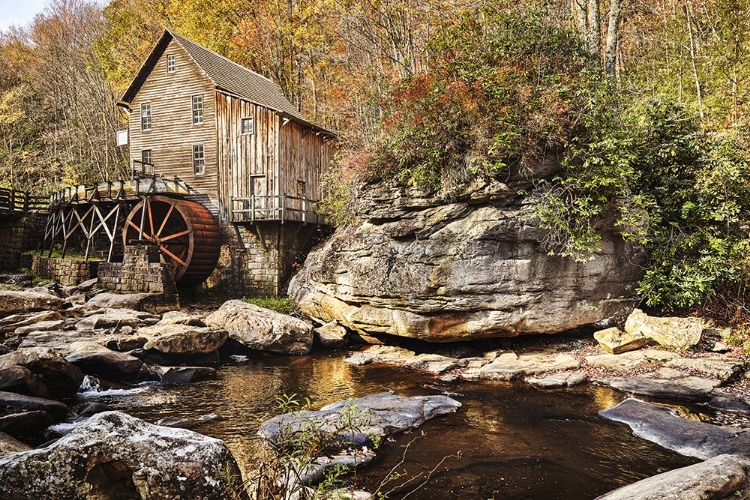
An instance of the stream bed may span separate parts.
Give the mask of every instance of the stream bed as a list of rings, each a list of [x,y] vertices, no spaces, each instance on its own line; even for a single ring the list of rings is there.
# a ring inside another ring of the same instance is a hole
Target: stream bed
[[[430,375],[384,366],[351,366],[345,363],[342,352],[297,357],[257,356],[246,363],[220,366],[217,379],[181,386],[144,385],[133,391],[106,393],[91,398],[153,423],[164,417],[197,417],[215,412],[223,419],[195,426],[194,431],[225,440],[246,476],[257,467],[261,443],[255,434],[263,416],[277,414],[277,396],[296,394],[299,399],[309,398],[317,406],[390,389],[401,395],[447,394],[463,404],[456,414],[435,418],[416,430],[385,444],[373,464],[359,470],[355,485],[366,490],[394,491],[390,498],[401,498],[422,482],[398,488],[405,478],[426,477],[433,469],[428,482],[407,497],[413,499],[590,499],[623,485],[664,471],[698,462],[632,436],[629,427],[600,418],[596,413],[623,400],[625,395],[611,389],[590,385],[564,390],[540,390],[520,382],[465,382],[443,383]],[[402,477],[380,484],[395,465]]]

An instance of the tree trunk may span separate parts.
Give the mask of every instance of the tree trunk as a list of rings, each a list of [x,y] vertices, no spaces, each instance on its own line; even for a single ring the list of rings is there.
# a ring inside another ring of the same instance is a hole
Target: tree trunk
[[[599,0],[588,0],[588,32],[587,41],[589,50],[594,57],[596,66],[600,67],[601,49],[601,34],[600,15]]]
[[[621,0],[611,0],[608,23],[605,53],[605,74],[613,79],[616,75],[617,52],[618,44],[618,34],[621,11]]]

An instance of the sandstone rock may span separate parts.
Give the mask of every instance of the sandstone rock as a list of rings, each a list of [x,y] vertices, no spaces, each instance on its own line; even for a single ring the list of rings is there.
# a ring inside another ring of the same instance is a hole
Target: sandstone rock
[[[163,314],[161,320],[156,324],[161,325],[176,324],[181,325],[185,325],[199,327],[205,327],[206,325],[202,315],[192,315],[186,312],[178,310],[173,311],[168,311]]]
[[[66,405],[60,402],[41,398],[2,391],[0,391],[0,407],[4,407],[16,410],[43,410],[56,419],[63,419],[67,413],[68,409]]]
[[[87,341],[83,342],[75,342],[69,345],[65,353],[65,359],[79,367],[84,373],[96,375],[106,378],[120,379],[125,378],[135,378],[143,368],[143,364],[141,360],[127,354],[113,351],[95,342]]]
[[[190,383],[216,377],[216,369],[209,367],[201,367],[181,366],[177,367],[167,366],[158,366],[153,368],[153,372],[159,379],[162,383],[173,384],[179,384]]]
[[[31,447],[7,434],[0,432],[0,457],[19,452],[28,451],[32,449]]]
[[[151,313],[123,308],[118,309],[106,308],[89,315],[80,320],[76,325],[76,329],[81,330],[89,330],[116,327],[120,328],[124,326],[135,328],[141,325],[147,320],[156,318]]]
[[[613,235],[604,235],[597,260],[584,264],[548,254],[541,243],[547,233],[540,228],[533,203],[527,196],[521,204],[516,190],[530,188],[528,179],[518,178],[511,182],[479,181],[451,198],[421,193],[393,185],[369,185],[360,195],[362,222],[342,227],[320,248],[309,255],[302,270],[291,281],[289,292],[303,312],[323,323],[335,320],[352,331],[364,334],[389,334],[435,341],[454,341],[544,333],[556,333],[614,318],[624,318],[634,307],[634,283],[640,278],[642,253]]]
[[[458,367],[459,363],[457,359],[435,354],[421,354],[408,359],[405,364],[408,368],[424,371],[435,374],[440,374]]]
[[[554,388],[571,387],[582,384],[588,381],[588,377],[583,371],[564,371],[562,372],[556,373],[540,377],[527,378],[525,382],[541,388]]]
[[[724,382],[736,375],[741,369],[743,364],[739,359],[726,357],[716,358],[704,358],[677,358],[668,362],[666,366],[683,370],[701,372],[711,377]]]
[[[138,335],[148,339],[143,349],[153,349],[165,354],[186,356],[212,353],[220,348],[228,338],[227,330],[205,327],[207,326],[192,326],[181,323],[160,323],[150,327],[143,327],[138,330]]]
[[[699,343],[704,326],[702,319],[698,318],[656,317],[647,316],[642,310],[636,309],[628,317],[625,324],[625,332],[632,335],[641,335],[652,339],[663,346],[681,349],[687,349]]]
[[[63,305],[63,300],[58,296],[43,292],[37,291],[28,291],[0,290],[0,316],[5,316],[20,313],[27,313],[31,311],[40,311],[54,309],[62,309]]]
[[[618,354],[639,349],[650,343],[651,339],[642,335],[634,335],[623,332],[618,327],[614,327],[598,331],[594,333],[594,337],[602,348],[611,354]]]
[[[348,332],[347,332],[346,328],[342,327],[337,321],[333,321],[313,330],[315,331],[319,340],[324,347],[331,348],[337,348],[342,347],[346,344]]]
[[[260,426],[258,434],[271,443],[278,443],[279,439],[290,438],[293,434],[308,428],[311,419],[315,419],[317,432],[324,434],[335,434],[345,442],[357,446],[367,444],[372,437],[389,435],[415,428],[430,419],[443,414],[455,412],[461,405],[458,401],[446,396],[425,396],[403,397],[390,392],[385,392],[355,399],[350,399],[325,406],[317,411],[303,411],[279,415],[265,422]],[[356,425],[347,427],[342,430],[341,420],[344,413],[353,411]]]
[[[655,372],[642,375],[634,375],[627,378],[614,378],[607,381],[610,386],[621,391],[635,394],[677,399],[696,402],[708,401],[712,396],[712,391],[721,384],[721,380],[710,378],[703,378],[689,375],[681,371],[669,368],[661,368]]]
[[[345,359],[346,363],[358,366],[373,363],[380,363],[400,365],[406,364],[409,360],[415,356],[414,352],[406,349],[394,346],[376,345],[354,354]]]
[[[673,359],[679,358],[679,354],[655,349],[645,349],[643,350],[628,352],[617,355],[609,354],[589,356],[585,358],[587,363],[592,366],[598,368],[602,368],[609,371],[624,372],[628,372],[638,368],[642,368],[652,366],[659,366]]]
[[[38,322],[25,326],[21,326],[16,328],[13,333],[16,335],[22,335],[22,336],[34,331],[46,331],[57,330],[64,324],[64,320],[60,319],[58,320],[42,321]]]
[[[25,336],[21,347],[39,347],[50,348],[62,351],[66,350],[71,343],[82,341],[97,341],[101,338],[100,333],[90,330],[71,330],[61,331],[34,331],[29,333]]]
[[[231,300],[226,302],[216,311],[206,317],[205,322],[208,327],[226,330],[231,338],[251,349],[270,352],[295,355],[308,353],[312,347],[313,337],[312,326],[301,320],[239,300]]]
[[[597,498],[596,500],[661,500],[712,499],[747,498],[750,493],[750,481],[748,477],[750,472],[750,461],[735,456],[723,454],[700,463],[663,473],[620,488]]]
[[[105,412],[93,416],[56,442],[47,447],[0,458],[0,490],[10,498],[21,500],[36,500],[42,498],[233,498],[240,492],[240,472],[234,459],[223,442],[187,430],[155,426],[120,412]],[[246,494],[240,494],[241,499],[247,499]]]
[[[548,351],[542,351],[517,354],[513,352],[504,353],[479,369],[479,378],[494,380],[514,380],[529,375],[560,370],[577,370],[580,366],[580,362],[571,355],[566,353],[556,353]]]
[[[49,396],[55,399],[63,399],[71,396],[76,393],[82,381],[84,376],[80,369],[66,360],[59,352],[48,348],[37,347],[37,348],[22,349],[0,356],[0,371],[12,366],[23,366],[39,377],[46,388]]]
[[[750,459],[750,429],[740,429],[714,425],[678,417],[668,409],[634,399],[628,399],[614,407],[598,412],[602,417],[629,425],[635,436],[651,441],[661,446],[687,456],[690,456],[705,460],[723,454],[733,454]]]
[[[42,312],[30,313],[22,313],[10,315],[0,319],[0,332],[6,333],[15,331],[17,328],[34,324],[40,322],[62,320],[63,318],[59,311],[40,311]]]
[[[118,309],[143,310],[144,302],[148,301],[154,294],[147,293],[127,294],[119,294],[106,292],[102,292],[94,296],[86,303],[86,311],[93,311],[99,309]]]

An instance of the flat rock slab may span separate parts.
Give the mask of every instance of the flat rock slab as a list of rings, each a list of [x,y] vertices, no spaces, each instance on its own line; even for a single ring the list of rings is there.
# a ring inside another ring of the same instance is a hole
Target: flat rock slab
[[[410,358],[406,361],[405,366],[409,368],[423,371],[434,374],[440,374],[458,367],[459,363],[457,359],[435,354],[421,354]]]
[[[233,457],[223,442],[188,430],[156,426],[120,412],[104,412],[93,416],[81,423],[69,433],[48,447],[0,457],[0,489],[7,498],[22,500],[77,498],[236,498],[235,493],[241,490],[236,478],[240,478],[240,471]],[[243,494],[238,498],[246,500],[247,496]]]
[[[718,379],[724,382],[736,375],[742,369],[742,362],[735,358],[726,357],[718,358],[677,358],[670,361],[665,366],[688,371],[700,372],[712,378]]]
[[[160,325],[175,324],[199,327],[204,327],[206,326],[203,315],[193,315],[186,312],[177,310],[178,311],[168,311],[163,314],[161,320],[156,324]]]
[[[635,394],[686,400],[696,402],[703,402],[711,399],[713,390],[721,384],[722,380],[716,379],[691,376],[681,371],[669,368],[661,368],[655,372],[642,375],[637,375],[625,378],[613,378],[608,380],[608,385],[621,391]]]
[[[211,378],[215,378],[217,373],[216,369],[210,367],[194,366],[181,366],[177,367],[169,366],[158,366],[153,369],[153,373],[157,376],[162,383],[173,384],[178,384],[191,383]]]
[[[26,326],[41,322],[61,320],[64,319],[59,311],[40,311],[42,312],[14,314],[0,319],[0,332],[6,333],[15,331],[17,328]]]
[[[208,354],[217,350],[224,344],[228,337],[228,332],[223,329],[210,328],[205,326],[192,326],[188,324],[174,323],[160,323],[150,327],[143,327],[138,330],[138,335],[148,339],[143,349],[152,349],[165,354],[188,356]]]
[[[550,389],[555,388],[570,387],[582,384],[588,381],[588,377],[583,371],[562,371],[564,372],[555,373],[541,377],[526,378],[526,382],[537,387]]]
[[[42,321],[23,326],[17,328],[12,332],[16,335],[20,335],[22,336],[34,331],[43,331],[58,330],[64,325],[65,321],[61,319],[57,320]]]
[[[106,292],[102,292],[92,297],[86,304],[85,309],[89,311],[100,309],[121,309],[142,310],[145,303],[152,297],[159,294],[142,293],[132,294],[119,294]]]
[[[750,464],[746,459],[724,454],[700,463],[663,473],[620,488],[599,497],[595,500],[714,500],[734,498],[739,499],[747,499],[750,494],[750,483],[748,479]]]
[[[351,399],[325,406],[317,411],[303,411],[279,415],[263,423],[257,433],[268,441],[275,444],[288,439],[298,433],[309,431],[310,422],[315,422],[317,431],[325,435],[337,436],[342,441],[351,445],[360,446],[369,442],[372,437],[389,435],[415,428],[431,418],[456,411],[461,405],[458,401],[446,396],[425,396],[403,397],[390,392],[386,392],[355,399]],[[341,430],[343,418],[351,419],[353,415],[354,425],[346,426],[346,430]]]
[[[635,436],[652,442],[681,454],[705,460],[723,454],[730,454],[750,458],[750,429],[739,429],[732,427],[719,426],[677,417],[671,410],[634,399],[628,399],[612,408],[600,411],[599,415],[610,420],[622,422],[630,426]]]
[[[493,380],[514,380],[527,375],[563,370],[576,370],[580,368],[580,362],[570,354],[545,351],[516,354],[512,352],[502,353],[489,363],[479,368],[479,378]]]
[[[64,301],[55,295],[47,293],[34,291],[10,291],[0,290],[0,315],[3,316],[20,313],[27,313],[32,311],[55,310],[62,309]]]
[[[17,410],[42,410],[54,417],[60,419],[64,418],[67,413],[68,409],[66,405],[57,401],[36,397],[18,394],[10,392],[0,391],[0,407],[5,407]]]
[[[311,350],[313,341],[313,327],[305,321],[239,300],[231,300],[226,302],[216,311],[207,316],[205,320],[206,325],[213,328],[226,330],[231,338],[251,349],[276,353],[296,355],[305,354]]]
[[[585,358],[587,363],[593,367],[600,368],[610,371],[621,372],[628,372],[639,368],[660,366],[667,362],[680,357],[677,353],[655,349],[645,349],[637,351],[627,352],[618,355],[608,354],[589,356]]]
[[[358,366],[374,363],[379,363],[403,365],[415,356],[415,352],[410,350],[394,346],[376,345],[354,354],[345,359],[346,363]]]
[[[108,308],[86,316],[76,324],[76,329],[81,330],[90,330],[117,327],[118,328],[125,326],[133,328],[143,325],[145,321],[153,320],[153,322],[157,322],[157,317],[147,312],[124,308],[116,309]]]
[[[594,337],[602,348],[611,354],[618,354],[639,349],[651,343],[652,339],[641,334],[630,334],[622,331],[616,327],[595,332]]]
[[[625,332],[631,335],[651,338],[662,346],[683,349],[688,349],[700,342],[704,326],[703,319],[691,317],[684,318],[680,317],[655,317],[649,316],[639,309],[635,309],[628,317],[624,326]]]
[[[69,345],[65,353],[65,359],[79,367],[84,373],[112,379],[133,378],[143,369],[143,361],[128,354],[111,350],[95,342],[87,341],[79,341]]]

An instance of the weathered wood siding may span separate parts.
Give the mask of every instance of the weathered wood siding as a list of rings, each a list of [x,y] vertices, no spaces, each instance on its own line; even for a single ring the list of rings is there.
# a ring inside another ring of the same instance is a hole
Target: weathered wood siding
[[[317,200],[321,199],[320,174],[329,164],[333,156],[333,144],[330,138],[305,125],[280,117],[275,111],[219,91],[216,95],[219,177],[222,222],[229,220],[230,199],[235,198],[247,198],[253,196],[297,196],[297,181],[305,182],[306,198]],[[242,119],[252,117],[254,121],[254,134],[242,135]],[[279,201],[275,199],[275,204],[277,209]]]
[[[216,108],[214,102],[215,89],[212,81],[203,74],[201,70],[176,41],[172,40],[130,105],[131,111],[129,128],[131,161],[141,159],[141,150],[151,149],[155,172],[169,178],[177,176],[188,184],[191,189],[208,197],[207,208],[218,217],[219,197],[216,128]],[[194,175],[192,144],[204,144],[205,174]],[[203,123],[194,125],[192,121],[192,97],[196,95],[203,95]],[[140,104],[151,102],[152,114],[152,126],[150,131],[141,131]],[[175,55],[175,70],[172,74],[167,72],[167,57],[170,53]]]

